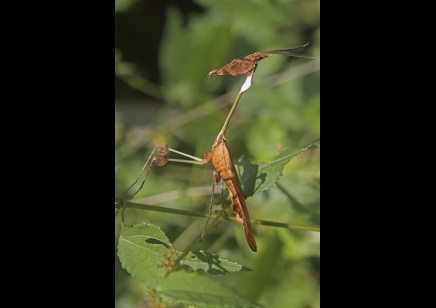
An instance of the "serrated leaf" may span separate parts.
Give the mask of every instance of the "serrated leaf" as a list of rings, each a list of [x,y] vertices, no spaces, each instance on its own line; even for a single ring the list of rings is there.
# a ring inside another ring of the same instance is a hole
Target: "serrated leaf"
[[[143,281],[148,288],[155,288],[161,281],[165,273],[165,269],[157,266],[164,261],[164,257],[167,256],[168,251],[172,249],[171,244],[163,232],[157,227],[153,225],[142,224],[125,228],[121,233],[118,245],[118,254],[122,267],[126,269],[133,277]]]
[[[209,277],[201,275],[195,272],[193,273],[189,273],[182,271],[173,272],[167,277],[163,281],[160,285],[156,288],[160,296],[174,302],[179,302],[188,305],[193,305],[197,307],[263,307],[256,303],[239,295],[235,290],[224,286]]]
[[[191,252],[182,260],[181,260],[180,264],[190,266],[194,271],[203,270],[208,273],[213,275],[224,274],[234,272],[238,272],[251,271],[253,270],[237,263],[231,262],[225,259],[219,258],[219,256],[215,254],[209,252],[203,251],[198,251],[196,252]]]
[[[239,175],[243,189],[244,195],[246,198],[252,196],[256,193],[262,192],[272,186],[275,186],[275,182],[282,176],[282,172],[284,168],[289,162],[291,159],[309,149],[320,145],[320,140],[306,147],[299,149],[289,148],[283,151],[270,162],[266,163],[262,162],[257,165],[247,161],[239,160],[235,165]]]

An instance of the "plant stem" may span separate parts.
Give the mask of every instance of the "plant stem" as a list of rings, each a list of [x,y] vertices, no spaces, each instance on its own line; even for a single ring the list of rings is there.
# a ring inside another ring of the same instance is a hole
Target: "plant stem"
[[[124,207],[127,208],[131,208],[161,212],[188,216],[197,217],[207,218],[209,213],[203,213],[178,209],[161,207],[159,206],[142,204],[129,201],[124,201]],[[320,227],[305,226],[288,224],[284,223],[276,222],[261,220],[251,219],[252,224],[284,228],[296,230],[303,230],[307,231],[320,232]],[[219,217],[221,216],[221,212],[216,215],[211,215],[214,220],[209,226],[214,224]],[[236,222],[236,219],[233,217],[225,216],[220,219],[225,220]],[[115,204],[115,208],[122,208],[123,204]]]

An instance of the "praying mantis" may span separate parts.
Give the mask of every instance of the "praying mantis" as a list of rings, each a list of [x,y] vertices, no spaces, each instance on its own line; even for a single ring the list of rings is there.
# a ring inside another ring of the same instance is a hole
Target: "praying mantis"
[[[249,246],[252,251],[256,252],[257,248],[256,241],[253,232],[240,180],[236,172],[225,137],[225,133],[229,124],[230,120],[243,93],[251,87],[251,81],[259,61],[274,54],[305,58],[314,58],[314,57],[290,53],[290,51],[307,46],[308,44],[282,49],[270,50],[263,52],[256,52],[247,56],[242,59],[235,59],[225,66],[219,69],[210,71],[206,78],[218,75],[230,75],[234,76],[247,74],[247,78],[242,87],[227,117],[221,130],[215,140],[210,151],[205,154],[203,159],[198,158],[172,149],[165,144],[160,144],[156,145],[133,184],[124,191],[118,198],[122,196],[136,184],[149,162],[150,164],[144,179],[139,188],[132,196],[132,197],[141,190],[154,162],[158,166],[163,166],[169,161],[184,162],[188,162],[196,164],[207,164],[210,160],[215,168],[214,175],[214,184],[219,182],[222,178],[228,189],[233,209],[236,215],[236,220],[240,223],[244,230],[246,239]],[[193,159],[192,161],[173,159],[167,159],[166,154],[171,151]],[[153,156],[156,149],[162,157]]]

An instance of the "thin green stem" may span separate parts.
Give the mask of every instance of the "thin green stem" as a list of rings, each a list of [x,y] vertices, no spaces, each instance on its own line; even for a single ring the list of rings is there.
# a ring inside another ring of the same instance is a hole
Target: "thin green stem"
[[[288,191],[278,182],[276,182],[276,184],[277,188],[283,192],[289,199],[292,203],[297,209],[313,215],[317,215],[317,213],[309,208],[308,208],[301,203]]]
[[[143,204],[129,201],[124,201],[125,208],[129,208],[136,209],[145,210],[175,214],[188,216],[199,217],[207,218],[208,214],[207,213],[203,213],[191,211],[163,207],[152,205]],[[115,208],[122,208],[122,204],[115,204]]]
[[[124,201],[125,208],[130,208],[168,213],[196,217],[208,218],[208,213],[203,213],[178,209],[161,207],[159,206],[142,204],[129,201]],[[251,224],[277,227],[290,229],[297,230],[303,230],[307,231],[320,232],[320,227],[305,226],[276,222],[261,220],[251,219]],[[225,216],[220,219],[225,220],[236,222],[236,219],[233,217]],[[209,226],[214,224],[221,215],[221,211],[219,214],[210,216],[215,219]],[[122,208],[123,204],[115,204],[115,208]]]
[[[251,219],[251,224],[258,225],[270,226],[284,228],[296,230],[302,230],[309,231],[320,232],[320,227],[303,226],[299,225],[295,225],[283,223],[269,221],[261,220]],[[236,219],[225,219],[228,220],[236,221]]]
[[[123,61],[119,61],[115,63],[115,75],[122,80],[132,87],[146,94],[156,98],[163,101],[164,99],[163,93],[167,90],[165,88],[146,79],[141,76],[137,73],[135,71],[129,64]]]

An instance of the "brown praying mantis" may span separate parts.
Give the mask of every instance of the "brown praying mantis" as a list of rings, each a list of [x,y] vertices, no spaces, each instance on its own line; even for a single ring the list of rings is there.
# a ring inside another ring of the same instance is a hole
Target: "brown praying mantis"
[[[132,196],[141,190],[154,162],[158,166],[164,166],[168,161],[183,162],[187,162],[197,164],[205,164],[211,161],[215,169],[214,174],[214,184],[219,182],[220,178],[224,181],[229,191],[229,196],[232,202],[233,210],[236,214],[236,220],[241,224],[244,229],[247,242],[250,247],[254,252],[257,251],[257,247],[252,228],[240,180],[236,172],[225,137],[225,133],[231,118],[243,93],[251,87],[251,81],[259,61],[274,54],[305,58],[314,58],[314,57],[291,53],[290,51],[307,46],[309,42],[304,45],[282,49],[270,50],[262,52],[256,52],[247,56],[242,59],[235,59],[220,69],[212,70],[207,76],[207,78],[218,75],[230,75],[234,76],[247,74],[247,78],[242,87],[230,111],[220,132],[214,142],[210,151],[205,154],[203,159],[192,156],[172,149],[166,145],[156,145],[133,184],[124,191],[118,198],[122,196],[136,184],[149,162],[150,164],[144,179],[139,188]],[[171,151],[192,159],[193,161],[174,159],[167,159],[166,154]],[[157,148],[161,157],[153,156]],[[212,187],[211,205],[212,205],[213,191]],[[204,230],[201,236],[203,238]]]

